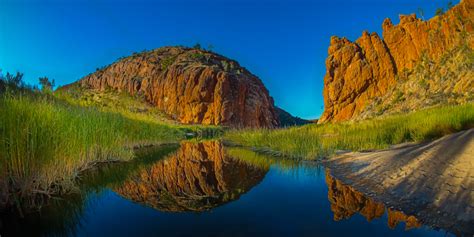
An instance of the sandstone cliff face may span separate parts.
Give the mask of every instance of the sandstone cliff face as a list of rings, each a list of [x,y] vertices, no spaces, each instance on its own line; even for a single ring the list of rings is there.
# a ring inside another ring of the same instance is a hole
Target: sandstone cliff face
[[[332,37],[326,62],[327,71],[324,80],[324,91],[325,111],[318,122],[322,123],[330,121],[334,122],[353,119],[358,117],[372,100],[383,95],[392,90],[398,82],[399,75],[414,68],[421,58],[425,57],[437,63],[445,53],[456,47],[464,46],[472,49],[474,45],[473,31],[474,27],[474,0],[465,0],[441,16],[437,16],[427,21],[420,20],[414,15],[400,16],[400,23],[394,26],[388,18],[383,22],[383,40],[375,33],[364,32],[360,38],[353,43],[345,38]]]
[[[163,211],[179,212],[184,211],[204,211],[233,200],[238,199],[241,195],[249,190],[263,179],[268,170],[249,165],[227,155],[222,144],[216,141],[198,143],[184,142],[176,153],[153,165],[149,168],[143,169],[130,177],[121,187],[114,189],[117,193],[128,199],[141,203]]]
[[[82,87],[101,90],[113,90],[127,92],[134,96],[141,97],[157,107],[176,120],[183,123],[190,124],[224,125],[236,127],[276,127],[278,123],[273,101],[261,80],[244,68],[240,67],[238,63],[216,54],[203,50],[180,47],[165,47],[150,51],[136,54],[122,59],[85,77],[78,82]]]

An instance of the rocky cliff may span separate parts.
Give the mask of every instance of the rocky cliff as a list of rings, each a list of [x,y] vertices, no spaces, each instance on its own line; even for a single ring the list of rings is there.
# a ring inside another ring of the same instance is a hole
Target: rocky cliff
[[[269,170],[250,165],[227,155],[222,144],[216,141],[210,141],[201,143],[184,142],[176,153],[154,164],[150,167],[140,170],[114,191],[126,198],[163,211],[177,212],[186,211],[202,211],[210,209],[236,199],[249,190],[263,179]]]
[[[278,120],[273,101],[261,80],[234,61],[211,52],[199,49],[180,47],[165,47],[154,50],[135,54],[124,58],[81,79],[77,84],[84,88],[104,91],[111,90],[128,93],[133,96],[142,98],[151,104],[157,107],[174,119],[182,123],[191,124],[222,125],[237,127],[266,127],[270,128],[278,126]]]
[[[383,39],[375,33],[363,32],[362,36],[353,43],[346,38],[332,37],[326,62],[326,74],[324,78],[324,93],[325,110],[318,123],[357,119],[367,108],[374,100],[394,91],[400,83],[406,83],[408,76],[412,70],[415,70],[422,60],[428,60],[433,65],[440,65],[444,59],[449,58],[453,51],[463,49],[470,61],[464,69],[463,73],[445,74],[438,77],[451,80],[443,83],[450,86],[441,89],[435,86],[426,89],[429,95],[444,93],[448,94],[458,92],[464,94],[472,89],[473,81],[472,72],[473,64],[471,56],[474,45],[473,31],[474,27],[474,0],[464,0],[443,14],[434,17],[426,22],[413,15],[401,15],[399,24],[394,26],[389,18],[383,22]],[[442,65],[437,72],[441,74],[450,68]],[[412,108],[413,110],[425,105],[421,102]],[[422,102],[424,96],[412,97]],[[410,78],[414,80],[422,80],[418,78]],[[435,77],[429,74],[430,78]]]

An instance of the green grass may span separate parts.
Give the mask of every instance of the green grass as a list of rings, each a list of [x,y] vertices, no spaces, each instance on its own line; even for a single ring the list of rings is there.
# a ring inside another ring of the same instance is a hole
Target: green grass
[[[78,85],[70,85],[66,88],[61,88],[54,92],[54,96],[59,99],[66,101],[70,104],[85,107],[94,107],[103,112],[109,112],[118,113],[130,119],[139,120],[153,123],[166,124],[177,124],[177,122],[173,120],[168,116],[157,108],[145,102],[144,98],[137,96],[131,96],[125,92],[118,92],[111,89],[102,91],[93,89],[86,89],[82,88]]]
[[[0,203],[25,202],[39,193],[47,195],[65,192],[72,187],[80,172],[100,162],[115,160],[122,161],[131,160],[134,156],[133,147],[144,145],[175,142],[186,138],[186,132],[204,133],[215,130],[199,126],[183,126],[155,123],[127,118],[120,114],[100,111],[93,107],[74,106],[47,95],[42,95],[35,93],[11,94],[0,94]]]
[[[54,97],[66,102],[69,104],[84,107],[92,107],[102,112],[116,113],[133,120],[162,125],[170,125],[174,127],[178,127],[189,132],[193,132],[198,134],[199,138],[206,137],[214,137],[222,135],[222,127],[211,125],[183,125],[174,120],[156,107],[146,102],[145,99],[139,96],[131,96],[125,92],[118,92],[111,89],[103,91],[82,88],[77,85],[71,85],[66,88],[60,89],[54,92]]]
[[[371,149],[380,149],[387,148],[391,145],[407,142],[416,142],[430,140],[448,134],[474,127],[474,105],[469,103],[464,105],[436,107],[403,115],[395,115],[387,117],[357,122],[351,122],[317,125],[309,125],[284,129],[272,130],[263,129],[259,130],[235,130],[227,132],[224,137],[227,141],[256,149],[262,152],[274,153],[289,157],[301,159],[316,159],[329,156],[338,150],[350,150],[357,151]]]

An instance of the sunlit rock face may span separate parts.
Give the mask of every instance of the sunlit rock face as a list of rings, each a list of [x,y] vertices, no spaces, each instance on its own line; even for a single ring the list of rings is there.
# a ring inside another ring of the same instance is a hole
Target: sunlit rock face
[[[474,49],[474,0],[464,0],[444,14],[425,21],[413,15],[400,15],[400,23],[394,26],[388,18],[383,23],[383,39],[375,33],[364,32],[360,38],[353,42],[345,38],[332,37],[328,51],[328,57],[326,61],[326,74],[324,78],[324,95],[325,110],[318,123],[333,122],[354,119],[376,98],[382,96],[393,88],[397,82],[397,76],[404,72],[404,70],[411,69],[425,57],[437,63],[444,54],[455,47],[465,45],[471,49]],[[472,82],[472,78],[460,78]],[[451,87],[459,87],[455,82]]]
[[[385,212],[385,206],[381,203],[376,202],[372,199],[355,190],[350,186],[344,184],[331,176],[329,170],[326,170],[326,181],[328,188],[328,199],[331,205],[331,209],[334,214],[334,220],[338,221],[349,218],[358,213],[363,216],[369,221],[382,217]],[[400,223],[405,223],[405,229],[416,228],[422,226],[415,216],[408,216],[399,211],[389,209],[387,210],[388,218],[388,225],[390,228],[394,228]]]
[[[145,100],[162,110],[172,118],[180,122],[188,124],[223,125],[235,127],[261,127],[272,128],[278,126],[278,119],[274,106],[274,101],[260,79],[234,61],[209,51],[182,47],[164,47],[155,50],[139,53],[121,59],[114,63],[83,78],[77,83],[83,87],[99,90],[112,90],[129,93],[129,94]]]
[[[236,199],[249,190],[263,179],[268,170],[253,166],[226,155],[222,143],[215,141],[199,143],[184,142],[177,152],[163,160],[156,163],[150,167],[141,170],[130,177],[121,187],[114,189],[117,193],[126,198],[163,211],[177,212],[188,211],[204,211]]]

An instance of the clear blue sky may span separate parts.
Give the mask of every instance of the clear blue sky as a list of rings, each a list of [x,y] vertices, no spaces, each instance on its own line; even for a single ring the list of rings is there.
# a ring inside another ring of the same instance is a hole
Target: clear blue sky
[[[323,110],[322,92],[328,43],[332,35],[344,36],[352,40],[358,39],[364,29],[381,34],[381,25],[384,18],[388,17],[398,24],[398,15],[418,12],[419,7],[425,11],[425,18],[433,16],[436,9],[447,5],[448,0],[316,0],[312,1],[290,0],[220,0],[186,1],[182,0],[156,1],[79,1],[75,0],[43,1],[0,0],[0,69],[11,72],[20,71],[25,74],[25,79],[29,84],[37,83],[38,77],[45,76],[56,80],[59,85],[70,83],[95,70],[133,52],[169,45],[184,45],[191,46],[198,42],[205,46],[212,44],[216,52],[235,60],[261,78],[278,105],[295,115],[305,118],[318,118]]]

